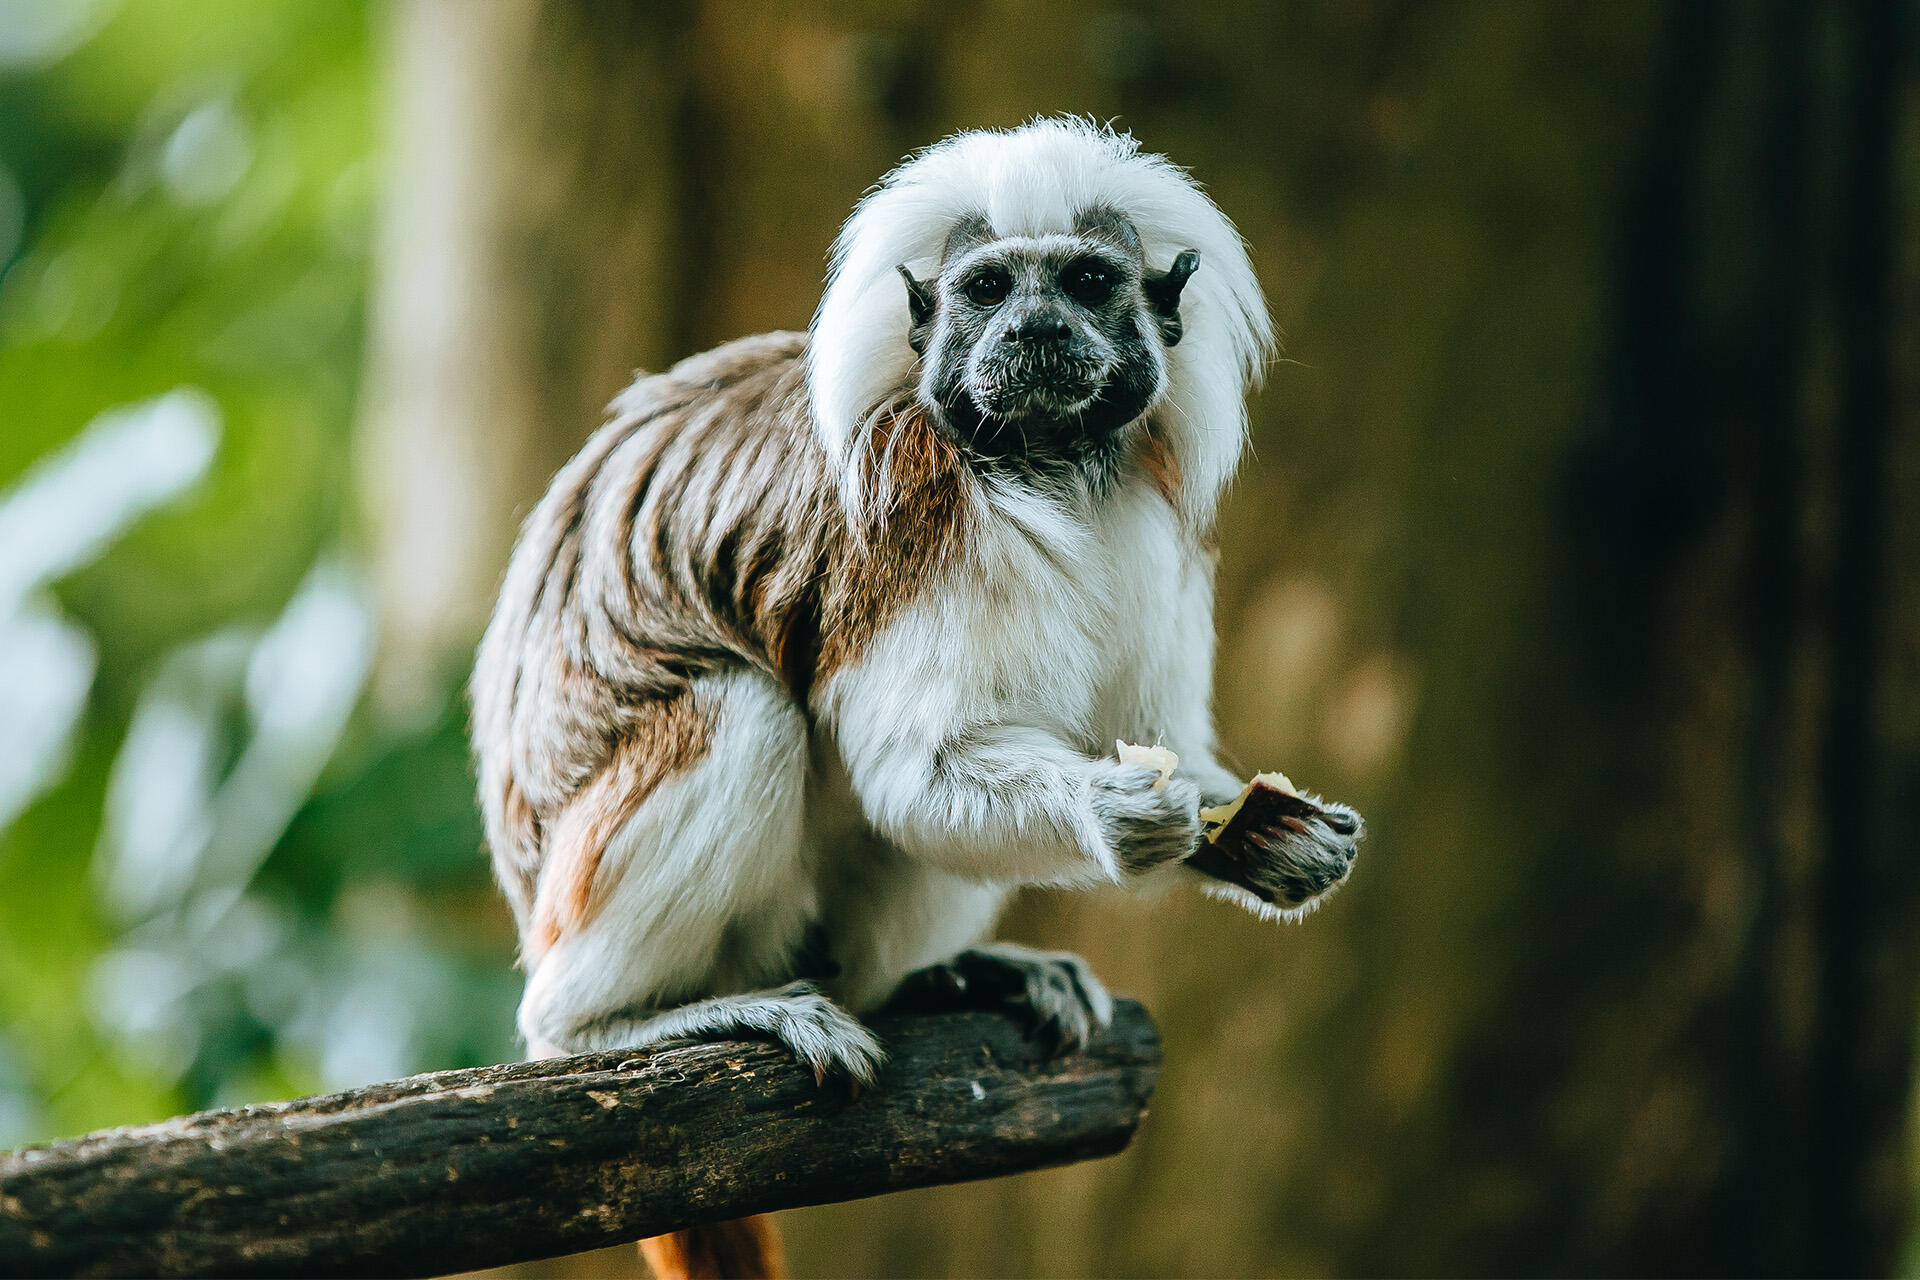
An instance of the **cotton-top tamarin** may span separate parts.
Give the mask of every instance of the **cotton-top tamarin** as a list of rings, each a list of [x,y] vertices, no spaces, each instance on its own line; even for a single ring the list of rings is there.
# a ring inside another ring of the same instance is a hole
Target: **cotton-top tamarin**
[[[1010,131],[960,133],[907,161],[862,201],[838,238],[828,288],[809,332],[743,338],[634,383],[612,404],[610,420],[561,471],[524,527],[473,677],[474,737],[491,855],[520,929],[527,980],[519,1026],[536,1056],[741,1033],[776,1037],[817,1073],[869,1080],[886,1051],[859,1019],[901,991],[1024,993],[1037,1024],[1069,1048],[1110,1017],[1111,998],[1077,957],[984,943],[1008,894],[1020,886],[1127,883],[1181,863],[1204,844],[1198,809],[1236,798],[1242,782],[1217,762],[1211,717],[1213,513],[1246,439],[1245,399],[1272,345],[1266,306],[1237,231],[1186,173],[1122,135],[1077,119],[1043,119]],[[1184,866],[1176,872],[1266,914],[1298,914],[1345,878],[1359,825],[1349,809],[1319,803],[1259,836],[1268,859],[1230,886]],[[1115,758],[1114,741],[1165,745],[1179,757],[1175,773]]]

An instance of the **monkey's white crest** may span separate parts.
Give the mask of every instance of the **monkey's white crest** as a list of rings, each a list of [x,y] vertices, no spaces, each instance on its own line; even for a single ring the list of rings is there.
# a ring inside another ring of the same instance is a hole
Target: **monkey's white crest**
[[[1181,469],[1183,514],[1196,525],[1207,522],[1242,453],[1246,431],[1246,395],[1258,382],[1274,343],[1271,322],[1243,241],[1231,222],[1185,172],[1162,156],[1142,152],[1133,137],[1078,118],[1045,118],[1012,130],[962,132],[922,152],[893,171],[859,205],[836,242],[829,283],[811,328],[808,377],[816,428],[830,454],[842,463],[843,497],[857,502],[862,467],[852,466],[865,422],[912,384],[917,358],[908,343],[909,306],[897,265],[918,269],[937,263],[949,231],[969,215],[984,215],[996,235],[1036,236],[1071,231],[1079,212],[1104,206],[1124,213],[1138,231],[1150,269],[1163,271],[1182,249],[1198,250],[1201,265],[1181,299],[1185,337],[1169,351],[1166,395],[1147,412],[1158,415]]]

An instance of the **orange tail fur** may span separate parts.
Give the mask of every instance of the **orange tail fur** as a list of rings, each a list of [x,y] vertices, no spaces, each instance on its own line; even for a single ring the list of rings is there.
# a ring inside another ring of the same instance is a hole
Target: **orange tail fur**
[[[708,1224],[639,1241],[639,1247],[656,1280],[785,1280],[787,1275],[779,1235],[768,1214]]]

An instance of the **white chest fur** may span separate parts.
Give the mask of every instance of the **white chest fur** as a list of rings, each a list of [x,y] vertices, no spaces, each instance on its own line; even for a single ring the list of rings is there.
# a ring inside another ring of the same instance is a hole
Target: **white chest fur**
[[[1126,485],[1093,510],[1077,510],[1011,487],[993,492],[990,508],[973,531],[964,555],[877,636],[858,664],[824,692],[830,715],[843,732],[936,738],[979,725],[1010,724],[1045,729],[1086,750],[1104,754],[1120,731],[1139,732],[1128,682],[1151,656],[1161,654],[1187,607],[1188,545],[1168,504],[1143,484]]]

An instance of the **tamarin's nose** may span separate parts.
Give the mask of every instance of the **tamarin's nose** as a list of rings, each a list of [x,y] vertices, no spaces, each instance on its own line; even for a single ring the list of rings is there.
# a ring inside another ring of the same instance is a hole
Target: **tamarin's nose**
[[[1014,328],[1010,336],[1017,342],[1030,345],[1057,344],[1065,342],[1071,334],[1070,326],[1064,317],[1054,312],[1042,312],[1023,317]]]

